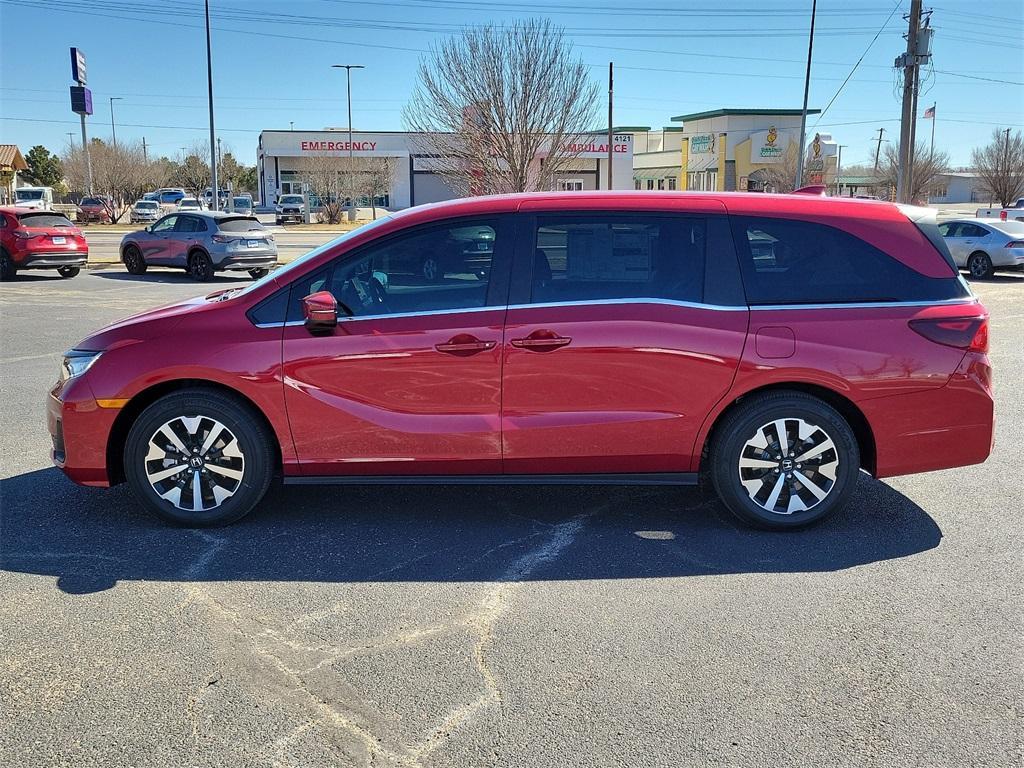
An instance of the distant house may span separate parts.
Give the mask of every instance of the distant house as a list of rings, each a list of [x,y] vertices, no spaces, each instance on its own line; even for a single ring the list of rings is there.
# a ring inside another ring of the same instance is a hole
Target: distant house
[[[10,204],[14,197],[14,189],[18,184],[18,173],[27,170],[28,166],[18,147],[12,144],[0,144],[0,204]]]
[[[939,176],[929,192],[928,203],[975,203],[988,202],[990,198],[979,175],[971,171],[957,171],[943,174]]]

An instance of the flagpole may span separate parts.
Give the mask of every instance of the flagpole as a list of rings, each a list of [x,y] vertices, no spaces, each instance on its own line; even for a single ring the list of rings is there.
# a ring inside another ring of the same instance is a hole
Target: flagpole
[[[931,138],[930,156],[934,158],[934,147],[935,129],[935,125],[937,118],[937,114],[936,110],[937,106],[937,102],[933,102],[932,115]]]

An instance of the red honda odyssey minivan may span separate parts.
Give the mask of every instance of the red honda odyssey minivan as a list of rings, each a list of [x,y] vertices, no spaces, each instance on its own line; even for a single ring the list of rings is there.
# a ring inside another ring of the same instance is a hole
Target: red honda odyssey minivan
[[[879,202],[794,195],[576,192],[475,198],[413,208],[360,227],[251,285],[151,311],[99,330],[68,352],[47,409],[55,462],[77,483],[102,487],[127,480],[144,507],[188,526],[222,524],[241,518],[258,503],[276,475],[286,483],[524,483],[693,484],[706,477],[732,512],[751,525],[780,529],[801,527],[845,505],[862,470],[879,478],[984,462],[992,447],[993,415],[986,312],[961,279],[928,211]]]

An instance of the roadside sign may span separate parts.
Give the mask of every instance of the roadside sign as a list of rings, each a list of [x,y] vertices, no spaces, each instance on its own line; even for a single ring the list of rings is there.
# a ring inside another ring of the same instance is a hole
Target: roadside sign
[[[85,54],[77,47],[70,48],[72,72],[72,79],[80,86],[84,86],[87,81],[87,71]]]
[[[93,114],[93,110],[91,90],[82,86],[70,86],[71,108],[74,113],[81,115],[89,115]]]

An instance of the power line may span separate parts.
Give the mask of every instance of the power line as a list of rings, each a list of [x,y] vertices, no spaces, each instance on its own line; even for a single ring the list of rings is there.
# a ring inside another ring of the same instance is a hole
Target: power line
[[[902,0],[897,1],[876,34],[869,43],[840,86],[819,115],[811,131],[816,127],[832,105],[837,99],[860,65],[864,58],[893,17],[901,4]]]

